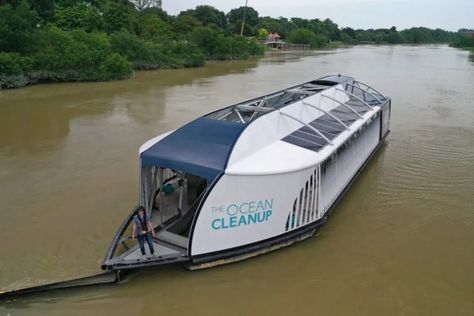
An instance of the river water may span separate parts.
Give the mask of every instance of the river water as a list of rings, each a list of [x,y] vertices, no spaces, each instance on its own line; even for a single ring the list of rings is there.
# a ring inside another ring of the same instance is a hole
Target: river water
[[[115,231],[137,201],[138,187],[138,146],[149,138],[174,128],[214,109],[328,74],[349,74],[392,97],[392,131],[387,143],[368,166],[323,229],[312,239],[273,253],[231,265],[191,273],[179,267],[157,268],[138,273],[128,283],[39,295],[14,302],[0,303],[0,315],[131,315],[149,313],[153,315],[237,315],[260,314],[291,315],[474,315],[474,61],[467,52],[443,46],[360,46],[313,53],[309,55],[275,54],[256,60],[225,62],[209,62],[204,68],[140,72],[131,80],[102,83],[69,83],[47,84],[0,92],[0,289],[23,287],[96,273]]]

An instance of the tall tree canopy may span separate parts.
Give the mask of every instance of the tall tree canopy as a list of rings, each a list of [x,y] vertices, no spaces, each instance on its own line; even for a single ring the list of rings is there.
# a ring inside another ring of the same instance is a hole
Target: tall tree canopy
[[[179,16],[185,16],[183,15],[191,16],[195,18],[202,23],[203,26],[207,26],[212,24],[221,28],[225,27],[227,21],[226,16],[224,12],[220,11],[214,7],[209,5],[200,5],[195,8],[180,12]]]

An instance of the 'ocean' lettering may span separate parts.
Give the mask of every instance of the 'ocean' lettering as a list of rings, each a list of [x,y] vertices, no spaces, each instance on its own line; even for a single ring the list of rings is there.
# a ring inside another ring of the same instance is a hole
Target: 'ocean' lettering
[[[237,204],[222,205],[218,207],[212,207],[213,213],[222,213],[221,217],[216,218],[211,221],[211,228],[214,230],[221,230],[256,224],[268,221],[272,214],[273,210],[273,199],[265,199],[265,200],[245,202]]]

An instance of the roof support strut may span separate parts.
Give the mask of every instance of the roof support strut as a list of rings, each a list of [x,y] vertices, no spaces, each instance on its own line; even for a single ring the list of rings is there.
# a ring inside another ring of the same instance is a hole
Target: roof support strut
[[[282,112],[279,110],[280,115],[287,117],[309,128],[316,133],[325,140],[328,144],[333,145],[333,143],[324,135],[317,129],[312,126],[293,116],[284,112]]]
[[[304,101],[302,101],[303,105],[305,105],[313,108],[331,117],[337,121],[340,124],[347,130],[350,130],[349,126],[343,122],[338,118],[334,115],[328,111],[326,111],[312,104],[308,103]]]
[[[354,79],[354,83],[356,83],[360,85],[362,85],[366,87],[366,91],[369,90],[371,90],[380,96],[384,99],[386,99],[385,96],[378,91],[372,87],[362,82],[358,81],[355,81]]]
[[[348,105],[332,97],[325,95],[321,93],[320,96],[323,97],[327,98],[333,101],[338,103],[343,106],[347,108],[354,113],[360,118],[363,118],[363,116],[358,113],[358,112]]]
[[[371,96],[377,101],[381,104],[383,103],[378,97],[371,93],[363,89],[359,86],[358,86],[348,83],[345,84],[359,89],[365,93],[369,94]]]
[[[370,109],[373,109],[373,107],[371,106],[366,102],[359,97],[354,94],[343,89],[337,88],[335,88],[335,90],[343,92],[357,99],[358,100]]]
[[[237,108],[234,108],[234,110],[237,115],[242,123],[245,123],[245,121],[240,113]]]

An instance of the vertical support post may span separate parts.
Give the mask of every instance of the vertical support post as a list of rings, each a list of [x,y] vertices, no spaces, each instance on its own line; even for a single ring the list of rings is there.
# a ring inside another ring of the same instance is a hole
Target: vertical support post
[[[242,36],[243,35],[244,25],[245,25],[246,13],[248,2],[248,0],[246,0],[244,8],[244,12],[242,24],[241,29],[240,35]]]
[[[159,194],[158,198],[159,202],[158,208],[159,207],[160,220],[160,224],[164,223],[163,222],[163,211],[162,207],[163,205],[161,196],[159,196],[163,194],[162,187],[163,189],[164,175],[164,169],[159,167],[158,168],[158,175],[159,191],[158,195]]]

